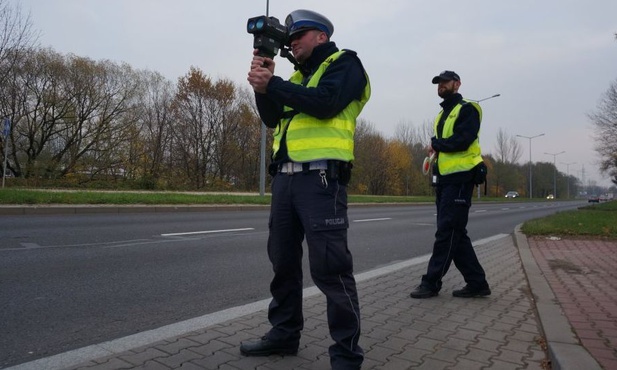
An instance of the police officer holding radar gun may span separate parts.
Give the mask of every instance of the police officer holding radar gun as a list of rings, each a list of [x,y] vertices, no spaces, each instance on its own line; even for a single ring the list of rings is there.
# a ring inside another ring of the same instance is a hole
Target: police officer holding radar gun
[[[420,285],[409,294],[413,298],[427,298],[436,296],[442,287],[442,279],[453,262],[464,278],[466,284],[464,288],[452,291],[453,296],[467,298],[489,296],[491,292],[482,267],[479,262],[466,229],[474,186],[486,182],[486,167],[483,162],[479,142],[479,134],[482,111],[478,103],[465,100],[458,92],[461,82],[459,75],[452,71],[444,71],[432,79],[432,83],[438,85],[438,95],[444,100],[441,104],[442,110],[434,121],[434,135],[428,148],[429,157],[436,156],[432,176],[436,194],[437,218],[437,228],[432,254],[429,261],[426,274],[422,276]]]
[[[288,15],[282,29],[275,18],[259,17],[248,20],[247,31],[254,34],[254,54],[247,80],[254,89],[258,111],[265,125],[274,130],[272,162],[268,169],[272,177],[272,196],[267,249],[274,273],[270,288],[272,299],[267,313],[272,327],[261,339],[241,344],[240,351],[246,356],[292,355],[297,353],[304,320],[302,310],[303,297],[302,242],[306,236],[311,275],[315,284],[325,295],[327,302],[327,317],[331,336],[335,343],[329,347],[330,361],[333,369],[360,369],[364,354],[358,343],[360,332],[360,313],[351,253],[348,248],[347,184],[351,175],[356,120],[370,96],[369,79],[356,53],[349,50],[339,50],[331,39],[334,25],[323,15],[307,10],[295,10]],[[280,50],[296,67],[288,82],[274,75],[275,63],[272,58]],[[287,37],[281,45],[275,45],[282,32]],[[288,47],[294,57],[286,53]]]

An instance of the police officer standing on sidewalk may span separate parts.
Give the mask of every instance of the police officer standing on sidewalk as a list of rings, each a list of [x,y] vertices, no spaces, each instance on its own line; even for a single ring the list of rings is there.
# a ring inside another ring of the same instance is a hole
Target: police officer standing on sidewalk
[[[442,287],[442,279],[453,262],[464,278],[466,284],[464,288],[452,291],[453,296],[466,298],[487,296],[491,294],[484,271],[477,258],[466,229],[474,187],[485,180],[486,171],[482,160],[479,142],[479,135],[482,111],[478,103],[465,100],[458,92],[461,82],[459,75],[452,71],[444,71],[432,79],[432,83],[438,85],[438,94],[444,101],[439,105],[443,108],[434,121],[434,135],[428,148],[429,155],[436,154],[436,162],[433,166],[433,183],[436,192],[437,226],[436,237],[426,274],[422,276],[420,285],[409,294],[413,298],[427,298],[436,296]]]
[[[273,74],[275,65],[272,59],[254,54],[248,79],[254,90],[259,114],[265,124],[274,129],[273,156],[269,171],[272,176],[272,198],[269,225],[268,254],[274,270],[274,276],[270,286],[272,297],[267,316],[273,327],[259,341],[241,343],[240,352],[248,356],[265,356],[273,354],[297,354],[304,320],[302,310],[303,297],[302,244],[305,235],[307,241],[311,276],[315,284],[326,296],[328,322],[331,336],[335,343],[329,348],[330,360],[333,369],[359,369],[363,361],[363,352],[358,343],[360,332],[360,313],[351,255],[347,243],[347,184],[351,175],[356,120],[370,96],[369,79],[356,53],[349,50],[340,50],[330,39],[333,33],[333,24],[323,15],[307,10],[295,10],[288,15],[285,22],[289,32],[289,45],[298,65],[288,82]]]

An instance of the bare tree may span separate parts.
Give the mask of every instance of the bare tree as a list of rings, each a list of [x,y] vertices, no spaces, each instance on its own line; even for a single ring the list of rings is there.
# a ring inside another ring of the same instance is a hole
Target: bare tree
[[[64,56],[50,50],[26,51],[29,56],[23,58],[12,67],[10,76],[5,87],[5,95],[7,104],[3,104],[10,114],[13,120],[13,129],[11,135],[13,142],[10,159],[9,167],[15,175],[19,177],[44,176],[47,171],[53,167],[51,158],[62,147],[62,143],[58,140],[58,135],[61,129],[59,123],[73,108],[69,100],[65,97],[61,86],[60,79],[66,69]]]
[[[59,177],[76,172],[93,174],[100,172],[107,174],[122,172],[126,161],[126,143],[132,138],[126,134],[132,130],[132,118],[129,114],[136,85],[132,69],[126,65],[118,65],[108,61],[98,62],[73,56],[64,56],[50,50],[33,50],[22,51],[23,56],[11,69],[1,100],[3,110],[10,112],[13,119],[11,164],[9,165],[15,175],[28,178],[33,176],[46,178]]]
[[[518,162],[522,154],[522,149],[519,142],[517,141],[515,136],[509,135],[504,129],[500,128],[497,134],[496,140],[496,144],[495,148],[496,154],[495,153],[496,160],[505,164],[512,164]]]
[[[29,16],[23,16],[19,4],[14,6],[8,1],[4,0],[0,0],[0,85],[4,89],[0,104],[0,117],[7,117],[13,121],[15,117],[13,115],[16,101],[7,91],[11,89],[14,84],[14,68],[21,58],[25,56],[24,50],[29,49],[34,45],[38,37],[37,33],[33,31],[31,21]],[[3,168],[3,173],[10,169],[14,174],[14,163],[7,162],[4,157],[6,146],[8,140],[15,141],[11,132],[7,138],[2,137],[0,149],[2,164],[7,163],[7,168]],[[13,74],[13,80],[10,79]],[[12,149],[13,154],[16,152]]]
[[[231,180],[235,185],[237,189],[246,190],[256,190],[259,184],[260,164],[261,128],[262,124],[256,109],[254,96],[254,92],[245,87],[237,87],[236,94],[237,115],[235,115],[236,124],[228,126],[234,130],[230,130],[227,139],[227,155],[231,156],[233,160],[227,173]],[[266,147],[271,147],[272,135],[267,135]]]
[[[232,170],[239,158],[238,153],[242,148],[237,146],[238,131],[240,130],[243,107],[240,106],[240,101],[237,97],[236,87],[233,82],[227,79],[219,79],[214,85],[214,98],[209,106],[211,119],[212,123],[211,128],[214,132],[216,144],[212,156],[213,162],[212,173],[214,177],[225,185],[235,182],[235,177]]]
[[[407,146],[413,146],[416,140],[416,135],[415,128],[411,122],[400,121],[395,128],[394,137],[397,140]]]
[[[617,184],[617,80],[614,80],[599,102],[595,112],[588,115],[591,120],[594,127],[594,139],[596,144],[595,148],[601,157],[600,170],[609,174],[613,183]]]
[[[30,15],[24,16],[21,11],[19,4],[14,6],[8,1],[4,0],[0,0],[0,86],[4,86],[5,80],[18,59],[22,55],[21,51],[32,48],[38,40],[38,33],[33,30]]]
[[[491,159],[492,166],[489,173],[489,183],[491,191],[496,196],[500,196],[511,190],[518,190],[519,176],[518,166],[516,163],[520,158],[522,154],[522,149],[515,136],[509,135],[504,129],[500,128],[497,134],[495,148],[495,156],[485,156],[485,159]]]
[[[351,185],[357,191],[364,194],[384,195],[387,191],[387,140],[375,129],[374,125],[362,119],[359,119],[356,126],[354,142],[354,155],[355,159]]]
[[[58,169],[62,175],[76,171],[82,171],[90,173],[102,172],[108,174],[117,174],[122,171],[126,146],[131,137],[127,132],[132,129],[128,113],[134,108],[132,102],[137,90],[136,78],[131,67],[125,64],[116,64],[109,61],[96,62],[87,58],[68,56],[66,63],[66,70],[62,83],[63,95],[69,99],[73,107],[72,112],[65,116],[60,124],[58,137],[62,145],[61,149],[54,153],[53,160],[59,165]]]
[[[195,187],[201,188],[214,182],[228,183],[232,180],[227,172],[237,158],[234,152],[238,150],[232,145],[234,132],[238,130],[242,108],[237,103],[235,86],[229,80],[223,79],[214,81],[198,68],[192,66],[187,75],[179,79],[178,86],[173,105],[176,122],[174,126],[175,149],[179,156],[179,165],[183,166],[186,175]]]
[[[427,146],[433,134],[433,123],[430,121],[426,121],[420,126],[415,126],[410,123],[400,122],[395,129],[394,139],[403,143],[407,148],[411,160],[410,171],[405,180],[406,184],[406,193],[417,195],[429,195],[432,191],[430,184],[426,177],[422,173],[421,168],[427,153]]]
[[[173,168],[165,168],[166,160],[170,159],[172,140],[172,112],[171,107],[173,99],[173,84],[158,72],[142,71],[139,75],[139,84],[140,88],[136,104],[137,113],[135,119],[138,129],[138,138],[131,145],[131,156],[133,164],[141,177],[143,186],[156,187],[158,179],[170,179],[174,178]]]

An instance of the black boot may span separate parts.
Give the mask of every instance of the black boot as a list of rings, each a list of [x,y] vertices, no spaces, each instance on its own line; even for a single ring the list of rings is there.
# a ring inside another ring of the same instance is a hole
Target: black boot
[[[275,354],[284,355],[294,355],[298,353],[299,341],[274,341],[267,339],[264,335],[260,340],[252,342],[245,342],[241,343],[240,350],[241,353],[246,356],[267,356]]]
[[[413,298],[419,298],[417,299],[428,298],[433,297],[438,295],[438,291],[432,290],[426,286],[421,284],[417,287],[410,293],[410,297]]]
[[[491,289],[487,286],[484,288],[473,288],[467,285],[465,287],[459,290],[454,290],[451,294],[455,297],[467,298],[484,297],[491,295]]]

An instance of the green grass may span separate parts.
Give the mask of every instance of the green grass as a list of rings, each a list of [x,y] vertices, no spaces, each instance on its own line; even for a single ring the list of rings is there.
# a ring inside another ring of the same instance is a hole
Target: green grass
[[[82,204],[91,205],[104,204],[127,205],[177,205],[238,204],[269,205],[272,197],[268,194],[260,197],[258,193],[252,194],[181,192],[98,191],[41,190],[33,190],[8,188],[0,190],[0,205],[47,205],[58,204],[75,205]],[[415,203],[434,202],[434,197],[429,196],[421,197],[349,195],[349,203]]]
[[[245,204],[268,205],[271,199],[269,194],[260,197],[258,193],[220,193],[198,192],[131,191],[72,190],[62,189],[40,189],[6,188],[0,190],[0,205],[46,205],[59,204],[76,205],[80,204],[91,205],[103,204],[116,205],[152,205],[156,204],[167,205],[186,205],[191,204],[195,205],[214,204]],[[382,196],[356,195],[350,194],[348,198],[349,203],[374,203],[378,204],[399,203],[434,203],[434,196]],[[503,197],[487,197],[483,196],[480,201],[504,201]],[[507,202],[524,202],[528,199],[511,200]],[[473,201],[477,203],[478,199],[474,196]]]
[[[194,193],[164,192],[96,191],[35,190],[13,189],[3,189],[0,193],[0,205],[44,205],[59,204],[76,205],[80,204],[95,205],[99,204],[132,205],[137,205],[204,204],[269,204],[270,196],[265,196],[222,194]]]
[[[91,205],[101,204],[120,205],[151,205],[155,204],[168,205],[175,204],[179,205],[232,204],[246,204],[269,205],[271,198],[269,194],[260,197],[258,193],[228,193],[153,191],[121,191],[84,190],[8,188],[0,189],[0,205],[42,205],[61,204],[76,205],[80,204]],[[348,199],[349,203],[375,203],[379,204],[396,203],[434,203],[434,196],[381,196],[357,195],[349,194]],[[482,196],[480,200],[484,202],[504,202],[504,197],[490,197]],[[525,202],[529,199],[506,200],[510,202]],[[474,194],[474,202],[479,201]]]
[[[543,218],[531,220],[524,223],[521,228],[521,231],[528,236],[546,236],[544,235],[559,236],[596,237],[613,239],[617,239],[617,201],[609,202],[582,207],[576,210],[560,212]]]

